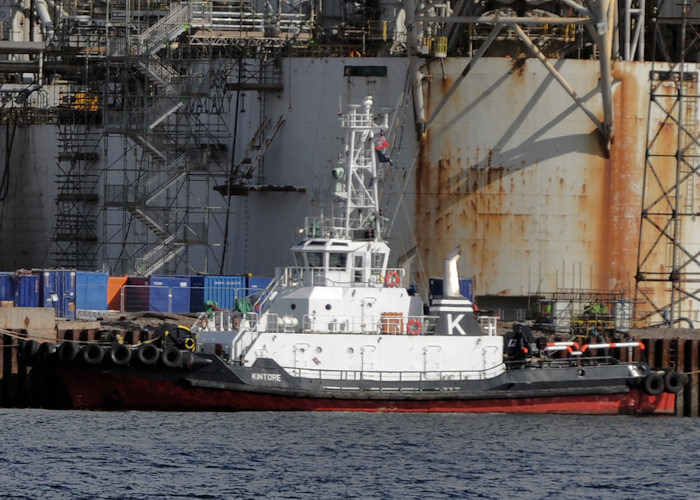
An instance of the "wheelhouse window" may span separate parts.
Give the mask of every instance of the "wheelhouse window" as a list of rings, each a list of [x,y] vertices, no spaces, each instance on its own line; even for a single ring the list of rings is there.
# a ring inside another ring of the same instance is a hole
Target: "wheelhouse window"
[[[295,265],[298,267],[305,267],[303,253],[299,252],[294,252]]]
[[[360,283],[364,282],[364,255],[355,255],[354,260],[354,281]]]
[[[330,252],[329,255],[329,268],[334,269],[341,269],[345,270],[347,267],[347,253]]]
[[[307,252],[306,255],[309,267],[323,267],[324,264],[323,259],[323,252]]]
[[[373,274],[379,273],[382,271],[384,262],[385,254],[381,253],[372,253],[371,258],[371,265]]]

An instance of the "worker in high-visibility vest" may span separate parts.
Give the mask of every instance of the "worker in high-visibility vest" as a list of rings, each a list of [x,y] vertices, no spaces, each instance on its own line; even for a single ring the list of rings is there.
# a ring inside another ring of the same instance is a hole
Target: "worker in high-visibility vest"
[[[378,141],[375,147],[376,154],[378,159],[380,163],[388,163],[393,167],[393,161],[388,157],[386,153],[389,147],[388,141],[383,130],[382,130]]]

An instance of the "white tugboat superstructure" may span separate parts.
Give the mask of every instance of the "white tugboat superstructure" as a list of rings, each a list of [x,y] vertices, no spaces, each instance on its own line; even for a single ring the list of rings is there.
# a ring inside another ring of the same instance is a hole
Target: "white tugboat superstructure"
[[[300,374],[307,369],[319,371],[313,375],[323,379],[338,377],[341,372],[350,378],[417,380],[426,378],[479,379],[494,377],[504,371],[502,338],[495,336],[495,327],[486,336],[476,322],[471,302],[461,297],[443,300],[444,321],[439,314],[425,314],[422,300],[407,291],[403,269],[388,268],[390,249],[383,240],[384,220],[379,203],[378,159],[374,149],[377,138],[388,130],[388,115],[383,115],[379,124],[372,112],[372,97],[367,97],[362,105],[353,105],[340,118],[345,131],[344,150],[333,169],[334,191],[342,211],[341,217],[307,217],[302,240],[291,248],[297,266],[278,270],[275,283],[257,306],[264,311],[242,327],[255,330],[255,334],[241,334],[229,346],[231,359],[242,359],[245,366],[252,366],[258,358],[271,358],[290,373]]]

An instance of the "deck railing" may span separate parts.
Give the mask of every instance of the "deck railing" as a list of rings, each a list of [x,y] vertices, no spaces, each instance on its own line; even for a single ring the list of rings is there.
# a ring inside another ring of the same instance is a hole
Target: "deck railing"
[[[346,287],[388,287],[405,288],[405,270],[401,268],[388,268],[384,274],[383,268],[371,268],[368,273],[366,269],[356,269],[352,273],[345,268],[319,267],[309,269],[302,267],[276,268],[276,275],[282,287],[313,286]]]
[[[329,370],[305,368],[284,368],[287,372],[296,377],[332,381],[355,382],[374,381],[380,383],[374,390],[380,391],[397,390],[413,391],[418,390],[415,386],[403,388],[395,385],[387,385],[383,383],[410,382],[480,380],[492,378],[501,374],[505,371],[505,365],[501,363],[492,367],[481,370],[432,371],[377,371],[355,370]],[[370,390],[363,384],[362,390],[359,386],[345,385],[333,386],[333,389],[352,391],[363,390]],[[454,387],[443,387],[435,386],[429,390],[454,390]]]

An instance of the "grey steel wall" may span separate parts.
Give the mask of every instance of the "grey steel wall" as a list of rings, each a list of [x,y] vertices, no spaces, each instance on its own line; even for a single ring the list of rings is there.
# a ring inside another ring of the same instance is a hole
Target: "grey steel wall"
[[[418,248],[412,264],[416,283],[425,289],[428,278],[442,275],[442,258],[459,243],[463,249],[458,271],[465,277],[474,277],[476,295],[523,296],[536,291],[549,292],[564,288],[623,290],[633,288],[638,244],[649,103],[649,63],[615,62],[613,96],[617,131],[608,153],[595,126],[538,61],[491,57],[479,61],[419,144],[415,132],[407,62],[404,58],[296,58],[284,60],[285,89],[281,92],[267,92],[262,100],[252,91],[246,97],[246,115],[239,118],[239,152],[244,150],[263,113],[273,122],[282,115],[284,123],[265,155],[265,182],[272,184],[305,186],[307,193],[255,193],[233,199],[229,218],[230,248],[223,272],[264,274],[291,261],[287,249],[294,241],[305,216],[333,210],[331,168],[343,142],[337,114],[342,105],[373,95],[377,104],[396,117],[390,136],[395,167],[384,171],[382,201],[391,225],[390,241],[396,260]],[[57,148],[54,125],[19,126],[12,152],[12,191],[4,205],[0,244],[2,268],[46,267],[54,210],[54,191]],[[584,102],[600,117],[602,113],[598,85],[599,69],[596,61],[567,60],[554,63]],[[429,116],[469,60],[450,58],[430,64],[423,83]],[[387,77],[345,77],[345,65],[387,65]],[[672,153],[678,132],[665,125],[660,135]],[[698,245],[700,235],[689,226],[682,237],[689,246]],[[226,202],[221,196],[216,223],[225,225]],[[668,159],[657,168],[671,176],[676,163]],[[661,283],[652,293],[664,295],[667,286]],[[660,122],[659,110],[651,119]],[[662,253],[656,266],[664,266]]]

